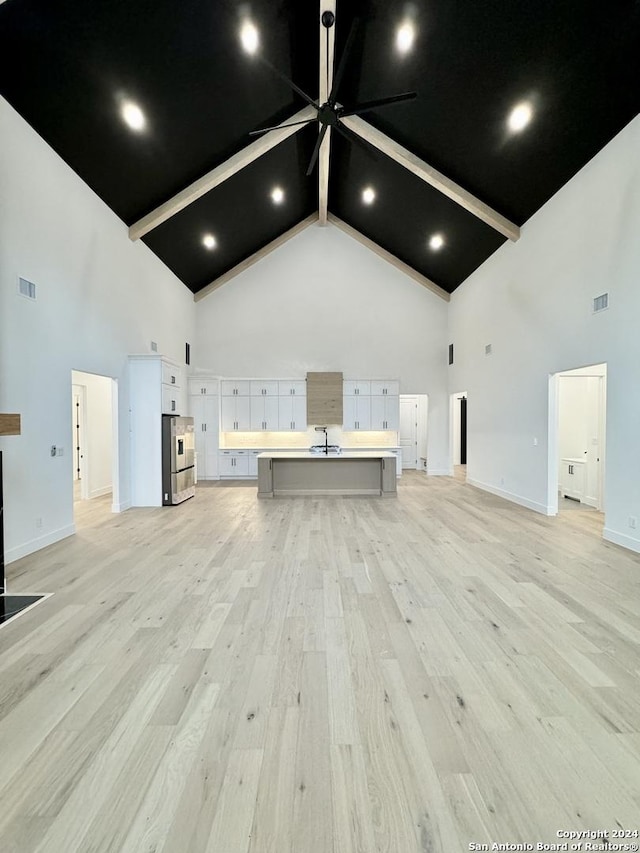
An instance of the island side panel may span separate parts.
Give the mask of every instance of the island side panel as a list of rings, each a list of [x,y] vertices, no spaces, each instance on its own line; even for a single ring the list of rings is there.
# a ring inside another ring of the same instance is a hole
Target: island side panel
[[[378,495],[382,494],[382,467],[380,458],[348,459],[343,457],[319,460],[309,459],[292,459],[274,458],[272,471],[273,477],[273,495],[313,494]]]

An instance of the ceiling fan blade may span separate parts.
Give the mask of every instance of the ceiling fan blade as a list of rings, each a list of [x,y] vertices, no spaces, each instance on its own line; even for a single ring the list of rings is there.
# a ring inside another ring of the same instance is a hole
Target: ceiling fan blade
[[[312,118],[287,124],[283,124],[275,126],[268,127],[253,131],[249,132],[249,135],[260,135],[268,132],[274,130],[291,127],[293,126],[302,125],[317,121],[317,118]]]
[[[417,96],[417,92],[408,92],[393,96],[362,102],[351,108],[342,108],[338,110],[339,117],[345,117],[360,114],[374,109],[408,101],[415,99]]]
[[[282,72],[264,57],[258,54],[259,60],[284,81],[294,91],[310,105],[318,109],[318,104]]]
[[[338,89],[345,71],[348,58],[351,51],[360,22],[359,18],[355,18],[352,23],[345,47],[341,57],[339,65],[333,80],[331,91],[329,95],[328,102],[333,106],[336,102]]]
[[[310,176],[317,161],[320,149],[325,136],[328,129],[328,125],[323,125],[318,137],[306,174],[306,176]]]

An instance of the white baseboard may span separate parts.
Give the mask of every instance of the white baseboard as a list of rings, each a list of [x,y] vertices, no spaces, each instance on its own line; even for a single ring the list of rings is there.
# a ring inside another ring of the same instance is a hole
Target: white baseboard
[[[89,495],[89,499],[91,499],[107,495],[112,493],[112,487],[113,486],[110,485],[97,489],[91,491]]]
[[[483,490],[541,514],[548,516],[557,514],[547,505],[532,501],[526,498],[495,486],[471,479],[467,477],[467,483],[479,489]]]
[[[609,528],[605,527],[603,533],[603,539],[610,542],[621,546],[635,552],[640,553],[640,539],[619,533]]]
[[[8,564],[13,562],[63,539],[75,534],[75,524],[71,524],[40,537],[6,550],[5,553],[5,562]]]
[[[123,502],[118,503],[114,502],[112,503],[111,512],[116,513],[123,512],[131,508],[131,500]]]

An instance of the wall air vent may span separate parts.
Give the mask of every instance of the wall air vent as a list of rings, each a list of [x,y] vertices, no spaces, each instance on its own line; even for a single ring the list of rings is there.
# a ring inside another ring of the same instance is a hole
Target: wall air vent
[[[604,310],[608,308],[608,298],[609,294],[607,292],[593,299],[593,314]]]
[[[485,355],[488,356],[492,354],[492,346],[491,344],[487,344],[486,346],[485,344]]]
[[[20,277],[18,284],[18,288],[20,295],[30,299],[35,300],[36,298],[36,286],[34,283]]]

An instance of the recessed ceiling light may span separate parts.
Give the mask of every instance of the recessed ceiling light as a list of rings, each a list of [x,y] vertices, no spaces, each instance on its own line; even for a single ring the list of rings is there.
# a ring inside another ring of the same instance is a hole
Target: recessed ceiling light
[[[284,199],[284,191],[279,187],[274,187],[271,193],[271,198],[274,204],[280,204]]]
[[[144,114],[139,106],[133,102],[127,101],[122,104],[121,111],[122,118],[129,127],[135,131],[139,131],[143,130],[146,124],[146,120]]]
[[[241,28],[240,36],[243,49],[250,54],[254,54],[258,47],[259,42],[258,31],[255,25],[250,21],[245,21]]]
[[[443,247],[445,241],[443,235],[438,233],[431,236],[429,240],[429,246],[432,251],[437,251]]]
[[[409,21],[404,21],[398,28],[396,32],[396,49],[402,54],[409,52],[413,46],[415,35],[415,28],[413,23]]]
[[[214,236],[210,234],[206,234],[202,240],[203,245],[209,250],[215,249],[217,242]]]
[[[368,205],[372,204],[375,199],[376,195],[375,191],[372,187],[368,187],[363,190],[362,195],[362,199],[364,203]]]
[[[533,114],[533,109],[530,103],[526,102],[522,102],[515,106],[509,115],[507,122],[509,129],[513,132],[519,132],[525,128],[531,121]]]

